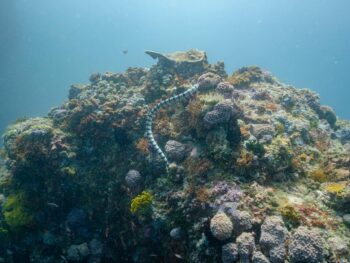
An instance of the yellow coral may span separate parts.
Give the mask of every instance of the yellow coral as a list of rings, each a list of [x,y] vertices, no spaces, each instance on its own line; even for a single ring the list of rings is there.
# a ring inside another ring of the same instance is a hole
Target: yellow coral
[[[310,176],[314,181],[322,183],[327,181],[327,177],[323,169],[321,168],[319,168],[311,172]]]
[[[340,195],[342,193],[346,186],[346,183],[342,182],[340,183],[332,183],[326,186],[326,191],[333,194]]]
[[[292,206],[294,205],[288,203],[279,209],[280,212],[284,219],[288,221],[294,225],[295,225],[299,224],[301,217],[300,213],[296,210],[295,206]]]
[[[150,207],[152,203],[154,198],[152,194],[150,192],[144,191],[143,192],[132,199],[130,207],[130,210],[133,214],[141,212],[142,213],[147,211]]]

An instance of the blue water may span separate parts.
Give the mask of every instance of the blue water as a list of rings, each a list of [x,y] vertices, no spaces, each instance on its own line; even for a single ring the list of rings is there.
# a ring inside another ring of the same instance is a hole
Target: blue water
[[[155,62],[143,53],[148,49],[165,52],[195,48],[205,50],[211,62],[223,60],[230,75],[234,69],[247,65],[258,65],[269,70],[282,81],[300,87],[308,87],[320,93],[322,102],[333,107],[341,118],[350,119],[348,76],[350,67],[350,0],[344,0],[166,0],[1,0],[0,11],[0,133],[4,131],[5,126],[19,117],[45,115],[49,109],[62,103],[66,99],[70,83],[87,82],[91,72],[122,71],[130,66],[150,66]],[[123,54],[123,50],[128,50],[127,55]]]

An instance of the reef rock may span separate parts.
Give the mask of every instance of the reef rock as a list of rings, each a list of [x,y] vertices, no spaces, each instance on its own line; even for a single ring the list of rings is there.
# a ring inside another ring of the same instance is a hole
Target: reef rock
[[[209,72],[202,75],[198,78],[198,85],[200,90],[207,90],[213,88],[214,88],[218,85],[221,80],[221,77],[215,73]]]
[[[222,256],[221,258],[223,263],[232,263],[237,261],[239,257],[238,253],[238,249],[236,244],[231,242],[229,243],[228,243],[223,246],[222,247]]]
[[[184,159],[187,152],[186,147],[186,145],[174,140],[170,140],[166,143],[165,147],[165,151],[170,159],[176,161],[180,161]]]
[[[249,212],[237,210],[235,213],[232,213],[231,218],[233,222],[234,227],[234,231],[237,236],[243,232],[246,232],[252,229],[252,217]]]
[[[159,63],[164,67],[168,67],[176,69],[176,73],[183,77],[187,77],[204,72],[205,68],[208,65],[206,53],[204,51],[200,51],[195,49],[192,49],[188,51],[182,51],[171,53],[165,54],[157,52],[151,51],[146,51],[146,54],[150,55],[154,59],[158,59]]]
[[[252,259],[252,263],[269,263],[270,261],[265,256],[262,252],[258,251],[254,251]]]
[[[260,245],[262,249],[268,253],[270,257],[270,261],[278,263],[280,262],[284,262],[286,255],[285,243],[288,237],[288,231],[284,224],[282,218],[275,216],[270,217],[266,218],[264,223],[262,224],[261,229]]]
[[[236,242],[237,242],[238,252],[240,256],[241,261],[245,263],[251,262],[250,261],[255,249],[255,239],[253,234],[245,232],[238,236]]]
[[[307,262],[314,263],[323,261],[325,252],[325,242],[318,231],[315,229],[310,230],[305,227],[299,227],[293,234],[290,240],[289,247],[289,258],[291,263],[303,262]]]
[[[141,186],[143,180],[141,174],[136,170],[129,170],[125,177],[126,184],[133,192],[137,192],[140,190]]]
[[[213,236],[219,240],[224,240],[230,238],[232,233],[233,227],[232,223],[229,217],[224,213],[221,212],[217,214],[210,220],[210,229]]]

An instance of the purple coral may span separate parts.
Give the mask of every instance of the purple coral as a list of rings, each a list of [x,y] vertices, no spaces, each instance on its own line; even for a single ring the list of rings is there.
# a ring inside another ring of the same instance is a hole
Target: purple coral
[[[225,123],[229,121],[232,117],[237,117],[239,114],[239,110],[238,108],[233,101],[229,99],[225,99],[215,105],[214,110],[207,112],[203,119],[205,126],[209,128],[218,124]]]
[[[235,87],[228,82],[221,82],[217,85],[216,90],[219,94],[223,95],[225,99],[228,98],[232,98],[233,92]]]
[[[214,202],[210,203],[210,207],[211,207],[215,210],[219,210],[225,212],[232,217],[237,211],[237,206],[238,202],[242,199],[243,193],[239,186],[235,185],[230,185],[225,182],[226,181],[221,181],[216,184],[211,190],[211,195],[215,198]]]

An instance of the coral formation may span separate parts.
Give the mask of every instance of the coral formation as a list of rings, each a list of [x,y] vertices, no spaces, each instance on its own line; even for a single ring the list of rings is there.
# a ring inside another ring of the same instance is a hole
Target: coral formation
[[[136,170],[129,170],[125,177],[126,184],[130,189],[133,192],[137,192],[141,189],[141,185],[143,180],[141,174]]]
[[[151,204],[152,204],[153,199],[153,195],[151,193],[144,191],[143,192],[135,197],[131,200],[130,209],[131,213],[135,214],[138,213],[145,213],[149,209]]]
[[[279,217],[275,216],[267,217],[261,227],[261,235],[259,243],[263,251],[266,251],[270,258],[271,262],[284,262],[286,255],[286,251],[285,247],[288,236],[288,231],[284,224],[283,220]]]
[[[267,263],[271,262],[264,256],[264,254],[259,251],[254,251],[252,259],[252,263]]]
[[[50,111],[46,117],[24,118],[9,126],[3,137],[4,149],[0,151],[0,262],[95,262],[195,262],[251,262],[255,263],[304,262],[350,263],[350,122],[339,119],[331,108],[321,104],[317,94],[307,89],[299,89],[280,82],[270,73],[258,67],[244,67],[227,76],[223,62],[210,64],[204,51],[191,50],[167,54],[146,52],[158,61],[150,69],[133,67],[122,73],[93,73],[86,84],[74,84],[70,86],[67,101]]]
[[[220,212],[215,215],[210,221],[210,229],[213,236],[219,240],[224,240],[230,238],[231,234],[232,234],[233,226],[231,221],[228,216],[224,213]]]
[[[310,230],[305,227],[299,227],[292,236],[290,241],[289,248],[289,254],[290,262],[294,263],[297,262],[307,262],[314,263],[323,261],[325,252],[325,242],[316,229],[312,229]]]
[[[236,262],[238,259],[239,258],[237,245],[234,243],[228,243],[223,246],[222,247],[222,253],[221,251],[222,256],[221,259],[223,263],[229,263]]]
[[[251,258],[255,249],[255,239],[253,234],[245,232],[238,236],[236,241],[237,243],[238,253],[240,257],[241,262],[245,263],[249,263],[251,260]]]

